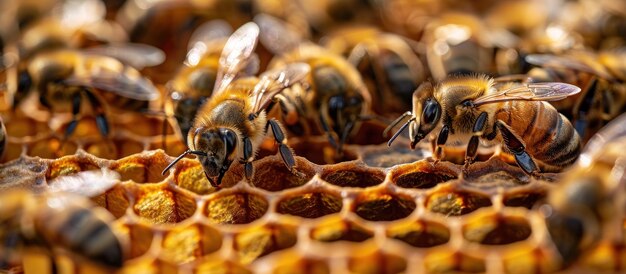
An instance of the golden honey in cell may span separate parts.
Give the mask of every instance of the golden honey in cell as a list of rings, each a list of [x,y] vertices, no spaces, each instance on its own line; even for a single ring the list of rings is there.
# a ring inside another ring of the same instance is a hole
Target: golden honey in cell
[[[287,145],[287,141],[278,120],[266,118],[265,110],[275,96],[285,89],[301,81],[310,70],[307,64],[297,63],[277,69],[268,71],[261,75],[258,81],[244,78],[237,80],[239,73],[249,65],[258,39],[259,29],[257,25],[251,22],[241,27],[231,35],[226,43],[219,59],[219,68],[212,96],[198,111],[194,123],[187,136],[188,150],[171,163],[163,172],[165,172],[179,160],[187,154],[195,154],[203,167],[205,175],[213,186],[219,186],[224,175],[230,168],[234,160],[244,164],[246,179],[251,179],[253,175],[252,161],[270,126],[274,137],[279,145],[279,151],[287,168],[293,170],[295,163],[291,149]]]
[[[481,139],[488,143],[501,143],[506,151],[514,156],[517,163],[528,174],[536,175],[541,171],[559,171],[573,163],[579,155],[581,144],[580,138],[569,120],[544,101],[559,100],[580,92],[580,88],[569,84],[555,82],[526,84],[503,82],[498,83],[483,74],[464,77],[450,77],[434,86],[428,82],[421,85],[413,94],[413,110],[401,116],[389,126],[388,130],[407,118],[410,118],[390,140],[390,145],[405,128],[409,127],[410,146],[414,148],[419,141],[430,135],[435,159],[441,159],[444,153],[443,146],[448,142],[468,142],[465,159],[465,168],[474,160]]]

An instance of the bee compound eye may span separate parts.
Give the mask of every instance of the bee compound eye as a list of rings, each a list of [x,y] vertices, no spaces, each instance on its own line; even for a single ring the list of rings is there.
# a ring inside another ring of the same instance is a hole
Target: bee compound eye
[[[423,112],[421,118],[422,125],[423,124],[433,124],[437,122],[439,120],[441,109],[440,105],[434,100],[430,99],[426,101]]]

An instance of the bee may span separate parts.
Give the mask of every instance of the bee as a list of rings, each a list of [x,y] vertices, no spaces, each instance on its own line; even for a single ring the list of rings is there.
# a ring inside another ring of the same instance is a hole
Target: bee
[[[344,58],[310,42],[303,41],[298,32],[282,21],[268,15],[261,14],[256,16],[254,20],[258,23],[261,29],[260,41],[277,56],[269,63],[268,68],[279,68],[288,64],[302,62],[307,63],[311,69],[306,88],[298,86],[284,92],[278,97],[282,118],[287,127],[300,136],[312,133],[307,127],[309,121],[317,121],[318,128],[327,136],[330,143],[335,148],[340,156],[343,151],[343,147],[349,135],[358,129],[360,121],[366,119],[371,103],[370,95],[356,68]]]
[[[273,135],[279,146],[279,152],[287,168],[292,171],[295,165],[293,153],[287,145],[287,139],[278,121],[266,117],[265,110],[277,94],[283,90],[301,81],[309,73],[309,68],[306,64],[298,63],[263,73],[255,85],[245,84],[240,84],[241,81],[234,81],[242,70],[248,66],[256,46],[259,33],[259,29],[257,25],[251,22],[244,25],[232,34],[226,43],[219,59],[219,68],[212,96],[199,110],[193,125],[187,137],[189,149],[179,156],[163,170],[163,174],[187,154],[195,154],[203,167],[205,175],[214,187],[219,186],[224,175],[229,169],[233,161],[237,160],[244,165],[245,176],[249,180],[253,175],[252,161],[269,127]]]
[[[232,32],[230,25],[224,21],[220,20],[214,20],[201,25],[192,35],[189,45],[189,49],[185,63],[179,70],[172,80],[165,86],[168,92],[166,111],[167,115],[175,118],[179,135],[185,140],[196,116],[198,110],[206,101],[211,96],[215,83],[219,66],[219,60],[221,53],[228,38]],[[258,70],[258,59],[252,57],[248,67],[239,74],[252,75]]]
[[[603,128],[589,140],[576,163],[565,175],[561,183],[549,194],[547,204],[540,207],[546,216],[546,223],[550,237],[562,257],[565,266],[570,265],[587,251],[591,250],[601,240],[605,240],[616,246],[621,246],[623,242],[623,222],[626,215],[626,190],[625,179],[626,169],[623,152],[626,147],[626,115],[621,115]]]
[[[371,92],[372,100],[380,103],[372,105],[374,111],[381,113],[398,112],[410,109],[411,97],[418,84],[424,81],[426,77],[426,72],[422,62],[413,47],[402,37],[391,33],[387,33],[373,27],[351,27],[338,31],[323,39],[323,44],[334,52],[343,55],[358,69]]]
[[[93,52],[70,49],[62,49],[45,52],[36,55],[19,74],[19,81],[8,81],[9,96],[7,96],[10,104],[17,106],[20,102],[21,98],[25,98],[33,92],[37,95],[42,106],[54,112],[64,112],[71,111],[72,118],[65,132],[66,139],[72,134],[77,125],[82,104],[85,100],[91,105],[96,117],[98,128],[103,136],[107,136],[109,132],[109,127],[105,114],[105,106],[110,105],[129,110],[139,110],[145,108],[148,102],[159,98],[159,92],[147,78],[143,77],[138,70],[115,58],[98,53],[103,48]],[[128,54],[140,62],[147,61],[148,57],[143,47],[132,48],[119,46],[116,51],[124,49]],[[10,80],[18,77],[9,77]]]
[[[127,246],[114,232],[109,224],[114,221],[114,217],[105,209],[97,207],[86,197],[63,192],[50,192],[38,195],[22,189],[3,191],[0,195],[0,238],[1,242],[0,255],[0,270],[18,262],[26,248],[35,246],[47,250],[54,255],[56,247],[60,247],[80,257],[110,268],[120,268],[123,264]],[[25,265],[26,271],[29,266]]]
[[[556,104],[557,108],[572,118],[576,129],[585,140],[592,136],[599,128],[626,110],[626,70],[623,66],[623,62],[626,61],[626,53],[622,50],[612,50],[595,53],[588,51],[571,51],[565,54],[558,55],[550,54],[533,54],[526,57],[526,62],[540,67],[531,69],[527,74],[531,81],[560,81],[565,82],[583,87],[581,94],[562,104]]]
[[[558,100],[580,92],[580,88],[566,83],[533,83],[529,84],[507,83],[497,83],[491,78],[481,75],[450,77],[434,86],[429,82],[422,83],[413,96],[413,110],[405,113],[389,125],[384,134],[405,119],[409,118],[388,142],[390,146],[400,133],[409,127],[410,146],[414,149],[418,142],[430,134],[433,130],[438,129],[439,133],[431,138],[435,160],[442,159],[444,146],[450,137],[455,141],[468,139],[465,161],[465,169],[471,164],[476,156],[479,140],[502,143],[506,151],[513,155],[518,165],[528,174],[535,175],[540,171],[558,171],[574,162],[579,155],[581,143],[580,138],[569,121],[553,107],[544,101]]]

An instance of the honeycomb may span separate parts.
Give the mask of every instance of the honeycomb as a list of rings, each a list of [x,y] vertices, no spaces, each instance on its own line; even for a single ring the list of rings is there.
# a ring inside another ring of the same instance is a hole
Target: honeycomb
[[[192,157],[184,158],[163,176],[163,169],[187,148],[175,131],[170,119],[126,112],[112,113],[110,138],[101,137],[94,116],[84,115],[70,139],[63,138],[70,119],[67,115],[35,115],[9,111],[9,106],[2,106],[7,133],[7,145],[0,166],[0,193],[12,189],[27,189],[35,193],[52,192],[58,180],[88,171],[100,170],[118,175],[112,184],[101,186],[98,195],[87,195],[93,204],[105,209],[114,217],[111,227],[126,247],[123,267],[114,273],[545,273],[561,272],[566,273],[624,272],[626,259],[625,240],[618,243],[604,237],[572,263],[566,263],[547,226],[545,203],[549,194],[558,190],[565,174],[545,173],[539,178],[529,176],[518,167],[511,156],[490,148],[480,148],[476,163],[464,170],[465,147],[447,147],[443,161],[434,162],[429,145],[423,144],[411,151],[407,138],[400,138],[389,148],[382,133],[387,124],[377,121],[365,121],[349,139],[342,155],[338,155],[325,136],[291,137],[287,140],[296,155],[296,169],[291,173],[285,166],[272,141],[265,142],[253,163],[255,174],[249,181],[245,179],[243,167],[236,164],[227,172],[220,187],[213,187],[206,178],[199,162]],[[111,273],[111,269],[66,250],[26,247],[20,259],[6,265],[0,264],[0,272],[19,273]],[[410,36],[423,31],[404,26],[403,33]],[[623,219],[623,229],[626,233],[626,216],[616,216]],[[411,4],[401,1],[390,1],[400,6]],[[388,18],[393,25],[402,18]],[[323,27],[332,22],[315,22]],[[425,20],[419,16],[413,20]]]

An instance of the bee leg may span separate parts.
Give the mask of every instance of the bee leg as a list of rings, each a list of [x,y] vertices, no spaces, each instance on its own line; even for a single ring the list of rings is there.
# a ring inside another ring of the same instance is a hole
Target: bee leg
[[[503,141],[508,150],[513,154],[520,168],[525,172],[533,176],[537,176],[539,171],[538,167],[531,156],[526,152],[524,143],[513,132],[508,125],[500,120],[496,121],[496,125],[502,135]]]
[[[254,160],[253,153],[253,149],[252,144],[249,138],[245,137],[244,139],[243,137],[243,158],[241,161],[242,164],[244,164],[244,169],[246,178],[249,182],[251,180],[254,172],[252,161]]]
[[[479,138],[482,134],[487,120],[487,112],[482,112],[478,117],[474,124],[473,129],[473,136],[471,137],[466,150],[466,154],[465,158],[464,169],[467,169],[471,163],[473,163],[476,156],[479,143]]]
[[[107,120],[105,116],[105,112],[103,106],[103,105],[97,97],[90,91],[86,89],[85,88],[84,92],[93,108],[95,113],[96,113],[96,122],[97,126],[101,133],[104,137],[107,137],[109,133],[109,125]]]
[[[444,147],[449,135],[449,127],[448,125],[444,125],[440,131],[436,140],[436,145],[434,153],[435,164],[436,163],[444,157],[444,153],[443,148]]]
[[[293,154],[291,150],[287,145],[287,140],[280,126],[276,120],[272,118],[272,119],[268,120],[268,124],[270,125],[274,137],[279,146],[279,151],[284,162],[287,168],[292,172],[296,163]]]
[[[335,148],[339,147],[338,146],[335,140],[330,131],[330,127],[329,129],[328,123],[324,116],[320,113],[319,115],[320,123],[324,132],[326,133],[328,139],[330,144]]]
[[[75,130],[78,124],[78,116],[80,111],[80,107],[82,99],[80,93],[77,92],[73,94],[72,99],[72,119],[68,125],[68,126],[65,131],[64,136],[64,140],[67,140]]]

